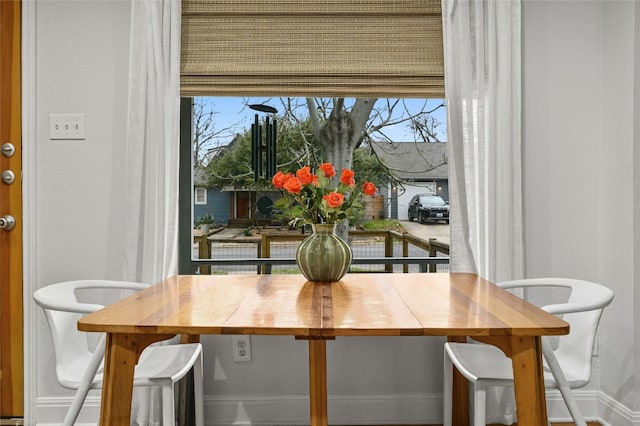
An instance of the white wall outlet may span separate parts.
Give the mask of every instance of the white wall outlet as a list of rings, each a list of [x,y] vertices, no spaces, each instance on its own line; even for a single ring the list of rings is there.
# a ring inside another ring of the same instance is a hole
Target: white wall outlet
[[[233,357],[235,362],[247,362],[252,360],[251,355],[251,344],[250,335],[232,335],[233,349]]]
[[[49,114],[50,128],[50,140],[85,140],[85,114]]]

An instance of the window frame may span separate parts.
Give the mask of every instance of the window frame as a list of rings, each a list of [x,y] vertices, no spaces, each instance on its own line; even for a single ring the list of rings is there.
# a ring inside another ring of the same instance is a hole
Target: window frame
[[[194,205],[207,205],[207,199],[208,189],[205,187],[194,187]],[[202,201],[199,201],[199,196],[198,192],[201,191],[202,199]]]
[[[316,61],[310,69],[302,69],[297,80],[292,74],[292,69],[297,70],[302,61],[295,60],[291,69],[286,67],[288,72],[278,72],[284,63],[271,61],[270,54],[264,57],[250,53],[248,57],[261,57],[267,64],[272,63],[276,65],[275,70],[268,71],[265,63],[261,63],[257,74],[245,69],[207,73],[208,66],[220,64],[198,48],[192,57],[188,53],[189,42],[202,45],[201,36],[210,37],[212,31],[202,31],[202,26],[195,25],[195,31],[185,38],[185,18],[195,24],[213,12],[213,22],[225,21],[226,14],[236,19],[240,16],[255,16],[255,2],[240,0],[235,2],[185,2],[182,9],[181,90],[180,113],[179,208],[179,251],[178,269],[181,274],[195,273],[199,265],[192,260],[193,242],[192,238],[194,195],[192,175],[193,96],[275,96],[282,93],[302,97],[333,96],[389,98],[398,97],[412,97],[421,98],[444,97],[444,71],[443,45],[437,49],[437,56],[442,57],[442,66],[419,68],[392,73],[398,63],[388,68],[375,62],[380,68],[378,72],[361,74],[360,69],[361,61],[356,60],[356,72],[345,75],[342,66],[346,62],[340,58],[332,63],[341,65],[334,69],[329,68],[323,78],[317,79],[318,69]],[[277,0],[263,0],[266,4],[272,1],[275,7],[263,8],[260,20],[266,11],[270,15],[281,13],[288,19],[309,15],[315,19],[336,15],[348,20],[357,14],[362,20],[377,20],[387,26],[381,16],[386,15],[392,19],[404,14],[410,20],[415,20],[418,15],[427,18],[435,18],[441,32],[441,0],[416,1],[417,9],[400,12],[395,5],[384,0],[371,0],[348,2],[332,0],[333,3],[298,1],[281,6]],[[214,77],[190,86],[188,79],[195,76]],[[201,56],[203,68],[188,66],[189,60]],[[406,28],[422,28],[417,26],[400,26],[400,35],[404,36]],[[242,58],[231,62],[235,65],[249,63]],[[374,59],[380,56],[380,49],[372,49]],[[427,40],[444,40],[431,34]],[[245,45],[251,48],[251,39]],[[355,29],[367,26],[355,25]],[[365,76],[368,83],[362,84]],[[207,92],[206,87],[215,87]],[[423,34],[422,29],[415,34]],[[347,62],[353,58],[348,55]],[[261,42],[265,35],[261,33]]]
[[[187,97],[181,97],[180,102],[180,124],[179,175],[178,214],[178,273],[182,275],[190,275],[195,273],[198,267],[192,260],[193,242],[193,206],[192,159],[193,105],[193,98]]]

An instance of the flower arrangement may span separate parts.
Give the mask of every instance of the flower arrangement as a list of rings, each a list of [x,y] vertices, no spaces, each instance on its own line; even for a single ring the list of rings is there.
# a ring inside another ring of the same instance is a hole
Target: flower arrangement
[[[337,186],[332,186],[332,181],[336,175],[336,171],[332,163],[324,163],[319,166],[320,173],[317,175],[312,172],[310,166],[304,166],[294,173],[285,173],[278,171],[274,176],[272,180],[274,187],[282,191],[283,197],[274,203],[274,208],[290,219],[289,224],[294,227],[306,224],[331,224],[355,217],[359,211],[364,210],[364,202],[363,195],[374,195],[377,189],[373,183],[365,181],[362,185],[356,185],[354,171],[347,169],[343,169]]]

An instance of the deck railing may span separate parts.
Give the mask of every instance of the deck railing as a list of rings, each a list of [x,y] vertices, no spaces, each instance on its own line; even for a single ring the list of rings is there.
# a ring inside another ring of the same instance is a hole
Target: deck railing
[[[351,265],[367,265],[359,268],[352,267],[352,272],[394,272],[394,265],[402,265],[402,273],[408,273],[411,265],[418,265],[419,272],[435,272],[448,269],[449,257],[449,244],[439,241],[434,238],[426,240],[409,233],[401,233],[394,231],[357,231],[349,231],[349,238],[355,254]],[[198,269],[199,274],[212,274],[212,267],[235,266],[255,266],[258,274],[278,273],[273,266],[295,265],[295,246],[309,235],[302,234],[288,234],[264,233],[259,237],[249,237],[236,239],[218,238],[204,235],[195,237],[198,255],[192,262]],[[383,270],[370,269],[375,265],[384,266]],[[251,252],[255,253],[255,257],[247,257]],[[416,249],[423,252],[416,256]],[[239,254],[234,254],[230,250],[237,250]]]

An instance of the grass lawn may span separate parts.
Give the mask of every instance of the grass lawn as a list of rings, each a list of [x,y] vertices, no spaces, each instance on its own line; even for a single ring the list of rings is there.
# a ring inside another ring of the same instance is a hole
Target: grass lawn
[[[377,219],[365,222],[360,225],[365,231],[390,231],[388,230],[396,231],[401,233],[407,231],[404,227],[398,220],[392,219]]]

